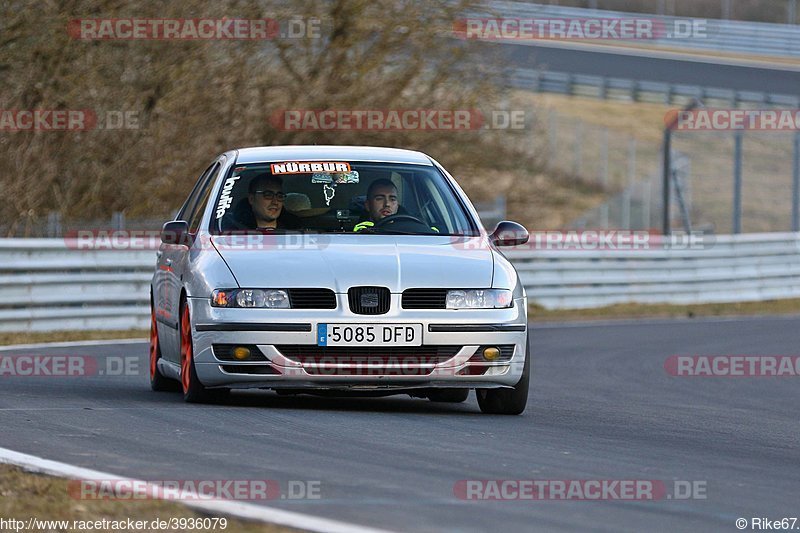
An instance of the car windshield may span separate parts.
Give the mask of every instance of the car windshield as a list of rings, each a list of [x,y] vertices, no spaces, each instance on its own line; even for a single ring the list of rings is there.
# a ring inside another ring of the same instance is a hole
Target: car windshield
[[[404,164],[318,161],[301,162],[282,161],[254,164],[236,165],[226,177],[215,201],[209,230],[214,234],[280,232],[473,236],[478,234],[478,229],[452,188],[438,169],[432,166]]]

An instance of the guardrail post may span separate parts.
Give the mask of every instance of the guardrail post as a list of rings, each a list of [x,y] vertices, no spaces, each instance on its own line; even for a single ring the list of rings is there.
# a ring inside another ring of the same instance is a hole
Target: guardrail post
[[[670,206],[671,191],[670,182],[672,173],[671,170],[671,155],[672,133],[671,129],[668,125],[664,132],[663,151],[663,174],[662,179],[663,210],[662,231],[663,235],[671,235],[671,204]]]
[[[111,224],[112,230],[121,230],[125,229],[125,217],[124,212],[112,212]]]
[[[47,237],[52,238],[56,238],[62,236],[61,214],[58,212],[49,212],[47,220]]]
[[[742,198],[742,163],[743,141],[743,132],[739,130],[735,133],[734,168],[734,180],[733,213],[732,234],[741,234]]]
[[[501,221],[506,219],[507,215],[506,199],[505,195],[498,195],[495,200],[495,209],[499,219]]]
[[[678,114],[669,122],[664,129],[663,153],[663,174],[662,178],[663,196],[663,221],[662,228],[664,236],[671,234],[670,217],[671,213],[670,198],[671,191],[670,186],[670,182],[672,174],[672,156],[671,152],[672,140],[672,130],[676,125],[678,121]],[[702,106],[702,102],[694,98],[693,101],[682,110],[686,111],[690,111]]]
[[[642,194],[643,201],[642,210],[643,229],[648,230],[651,228],[651,216],[652,194],[652,176],[648,176],[644,183],[644,190]]]
[[[556,162],[559,161],[558,156],[558,123],[556,119],[556,112],[551,109],[548,113],[548,123],[549,157],[551,164],[551,168],[556,168]]]
[[[601,161],[602,173],[601,177],[603,188],[604,190],[608,191],[609,183],[608,153],[609,133],[607,128],[603,128],[601,135]],[[604,203],[601,207],[601,227],[607,229],[609,225],[610,200]]]
[[[721,10],[722,14],[722,19],[728,20],[732,18],[732,9],[731,0],[721,0],[722,2]]]
[[[579,120],[576,127],[575,146],[574,175],[580,177],[582,169],[582,156],[583,134],[583,121]]]
[[[796,232],[800,231],[800,132],[796,132],[794,136],[793,165],[792,196],[792,231]]]
[[[603,187],[607,188],[609,184],[609,132],[607,128],[604,128],[601,137],[601,166]]]
[[[628,156],[628,163],[627,182],[623,191],[622,214],[621,227],[625,229],[630,229],[631,225],[630,215],[632,198],[632,190],[636,177],[636,138],[629,139]]]

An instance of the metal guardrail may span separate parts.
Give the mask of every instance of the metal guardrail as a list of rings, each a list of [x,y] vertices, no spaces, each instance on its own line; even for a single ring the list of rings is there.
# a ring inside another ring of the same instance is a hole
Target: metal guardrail
[[[150,250],[125,251],[121,250],[71,250],[63,239],[0,239],[0,290],[4,296],[0,304],[0,331],[55,331],[60,330],[149,328],[149,284],[155,265],[155,252]]]
[[[800,97],[795,96],[726,89],[618,78],[529,69],[517,69],[512,74],[510,80],[511,85],[516,88],[541,92],[620,100],[647,102],[682,106],[694,99],[702,100],[707,106],[720,105],[736,107],[743,105],[761,105],[792,108],[800,107]]]
[[[687,304],[754,301],[800,297],[800,233],[773,233],[714,237],[712,244],[702,249],[677,249],[573,251],[509,251],[506,255],[515,265],[531,301],[549,309],[570,309],[598,307],[620,303],[669,304]]]
[[[530,301],[551,309],[588,308],[628,302],[678,304],[751,301],[800,297],[800,233],[774,233],[715,237],[712,245],[704,249],[603,250],[561,251],[511,249],[505,254],[515,265],[527,290]],[[0,331],[55,331],[60,330],[149,328],[149,283],[155,263],[155,251],[87,250],[70,249],[63,239],[0,239],[0,289],[4,295],[0,308]]]
[[[706,30],[704,37],[686,37],[658,38],[646,41],[637,41],[637,44],[650,44],[659,46],[697,50],[705,50],[800,58],[800,26],[787,24],[738,21],[714,19],[694,19],[704,21]],[[520,18],[524,19],[548,17],[561,18],[646,18],[657,21],[667,28],[674,28],[676,21],[691,20],[684,17],[678,17],[558,6],[496,0],[488,4],[493,13],[504,18]],[[517,43],[524,44],[523,40]]]

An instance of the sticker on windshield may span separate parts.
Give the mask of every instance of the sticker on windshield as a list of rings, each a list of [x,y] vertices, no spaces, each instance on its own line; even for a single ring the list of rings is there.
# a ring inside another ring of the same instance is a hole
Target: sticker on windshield
[[[350,163],[340,162],[284,162],[282,163],[275,163],[271,164],[271,170],[272,174],[288,174],[332,172],[339,173],[350,173]]]
[[[216,210],[216,219],[222,218],[227,210],[231,205],[233,199],[231,193],[233,187],[235,183],[242,176],[234,175],[229,178],[225,181],[219,201]]]
[[[346,184],[359,183],[359,174],[357,170],[345,173],[336,173],[322,172],[313,174],[311,182],[314,183],[325,183],[329,184],[333,183],[338,184]]]
[[[350,184],[359,183],[359,175],[358,171],[350,171],[348,172],[340,172],[336,173],[326,172],[317,172],[313,173],[311,181],[314,184],[323,184],[323,193],[325,197],[326,205],[329,206],[331,201],[335,195],[337,185],[344,184]]]

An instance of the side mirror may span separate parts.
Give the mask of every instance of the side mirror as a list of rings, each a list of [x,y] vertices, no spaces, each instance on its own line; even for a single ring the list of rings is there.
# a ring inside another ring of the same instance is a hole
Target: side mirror
[[[168,222],[163,225],[160,236],[162,243],[167,244],[190,245],[189,239],[188,224],[186,221],[178,220],[174,220]]]
[[[529,239],[529,233],[523,226],[515,222],[509,221],[500,221],[491,234],[490,239],[493,244],[499,247],[514,246],[521,245],[527,243]]]

